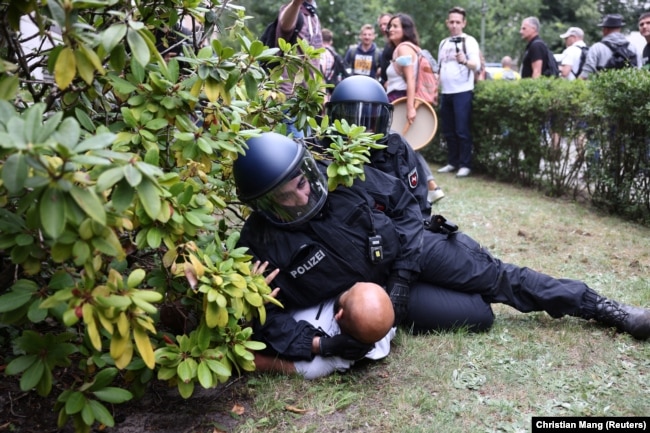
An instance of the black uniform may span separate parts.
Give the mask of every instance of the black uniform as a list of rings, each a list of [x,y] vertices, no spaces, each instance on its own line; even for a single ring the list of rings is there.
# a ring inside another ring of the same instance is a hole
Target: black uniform
[[[410,275],[412,280],[432,284],[430,292],[420,289],[417,308],[422,313],[434,309],[440,299],[434,286],[444,287],[448,291],[475,294],[470,303],[458,302],[450,315],[479,321],[492,314],[488,307],[476,312],[475,296],[483,297],[484,305],[494,302],[504,303],[524,312],[544,310],[554,317],[565,315],[580,315],[583,297],[588,288],[584,283],[573,280],[559,280],[532,270],[504,263],[493,257],[474,240],[460,232],[449,236],[424,230],[419,204],[405,185],[393,177],[370,167],[365,167],[366,181],[357,180],[351,188],[340,187],[330,193],[320,214],[298,227],[283,229],[273,225],[261,215],[254,213],[246,222],[241,234],[241,245],[248,246],[255,257],[281,270],[273,284],[281,287],[280,299],[287,309],[310,307],[338,295],[359,281],[369,281],[384,285],[391,275]],[[256,338],[265,342],[276,352],[290,359],[310,359],[312,338],[319,332],[306,322],[295,322],[288,311],[269,305],[266,323],[256,328]],[[373,264],[369,250],[369,237],[381,235],[383,258]],[[455,298],[447,308],[453,310]]]
[[[387,136],[387,138],[384,143],[387,147],[383,149],[372,149],[370,159],[371,165],[383,172],[396,177],[403,182],[418,201],[423,217],[428,220],[431,213],[431,205],[428,201],[427,196],[428,191],[427,180],[427,174],[421,164],[421,160],[405,139],[399,133],[391,132]]]

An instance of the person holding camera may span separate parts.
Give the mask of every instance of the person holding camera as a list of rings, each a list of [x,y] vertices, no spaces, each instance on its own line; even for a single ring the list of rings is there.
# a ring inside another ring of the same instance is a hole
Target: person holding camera
[[[438,62],[440,66],[441,102],[440,106],[441,128],[448,150],[448,163],[437,171],[441,173],[449,173],[457,170],[456,177],[465,177],[470,174],[473,143],[470,127],[474,86],[475,80],[474,76],[481,67],[479,44],[474,37],[467,35],[463,31],[466,25],[466,13],[463,8],[456,6],[449,10],[446,25],[451,36],[441,41],[438,52]]]

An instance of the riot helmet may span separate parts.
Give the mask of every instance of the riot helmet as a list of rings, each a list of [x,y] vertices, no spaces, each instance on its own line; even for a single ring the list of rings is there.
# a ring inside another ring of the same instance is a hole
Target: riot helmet
[[[318,168],[312,155],[304,146],[283,135],[272,132],[267,132],[258,137],[250,138],[246,143],[248,147],[244,155],[240,155],[233,165],[233,174],[239,198],[250,207],[259,212],[273,224],[288,228],[302,224],[318,214],[327,199],[327,180]]]
[[[393,106],[389,101],[385,90],[378,81],[368,76],[354,75],[343,80],[335,87],[330,99],[326,106],[326,111],[331,120],[345,120],[349,123],[364,127],[371,132],[384,134],[382,141],[386,139],[392,123]]]

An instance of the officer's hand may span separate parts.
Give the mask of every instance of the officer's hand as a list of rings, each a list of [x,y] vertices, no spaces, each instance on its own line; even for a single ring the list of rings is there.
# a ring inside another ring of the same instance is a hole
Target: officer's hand
[[[393,305],[395,316],[395,325],[398,325],[406,319],[408,312],[408,306],[410,291],[409,284],[407,280],[397,277],[393,277],[388,280],[386,288],[388,292]]]
[[[363,358],[374,346],[374,344],[370,344],[362,343],[350,336],[345,334],[340,334],[332,337],[322,336],[320,338],[320,355],[324,357],[335,356],[350,360],[357,360]]]

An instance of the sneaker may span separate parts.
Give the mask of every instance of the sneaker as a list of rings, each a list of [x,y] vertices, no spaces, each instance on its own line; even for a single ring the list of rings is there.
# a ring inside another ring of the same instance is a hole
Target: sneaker
[[[460,168],[456,175],[456,177],[468,177],[471,172],[471,170],[469,168],[463,167],[461,168]]]
[[[440,187],[438,187],[433,190],[428,191],[428,201],[432,204],[433,204],[446,196]]]
[[[456,169],[453,165],[449,165],[449,164],[437,170],[437,172],[442,173],[447,173],[455,171]]]

